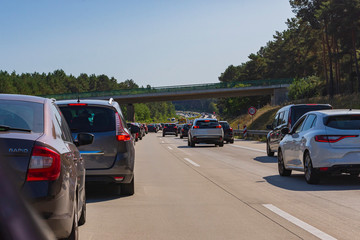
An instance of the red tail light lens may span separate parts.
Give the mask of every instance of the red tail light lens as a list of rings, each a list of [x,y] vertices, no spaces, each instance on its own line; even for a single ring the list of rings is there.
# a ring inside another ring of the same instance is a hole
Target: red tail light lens
[[[71,103],[73,104],[68,104],[68,106],[87,106],[87,104],[83,103]]]
[[[334,143],[339,141],[345,138],[354,137],[358,137],[358,135],[318,135],[316,136],[315,137],[315,141],[319,142],[323,142]]]
[[[194,126],[195,129],[199,129],[199,126]]]
[[[56,152],[52,150],[45,147],[39,146],[34,146],[31,157],[27,177],[27,181],[46,181],[44,180],[52,181],[58,179],[60,175],[61,166],[60,155]]]
[[[222,128],[221,125],[217,125],[219,126],[216,126],[216,128]]]
[[[131,136],[125,131],[121,123],[120,117],[118,113],[115,114],[116,126],[116,137],[117,141],[127,141],[131,140]]]
[[[233,128],[230,128],[230,131],[233,131]]]

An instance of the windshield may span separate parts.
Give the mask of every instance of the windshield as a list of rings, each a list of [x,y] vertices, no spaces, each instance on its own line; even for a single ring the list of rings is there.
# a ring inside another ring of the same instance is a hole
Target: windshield
[[[12,128],[27,129],[33,132],[38,133],[42,133],[44,130],[44,105],[40,103],[10,100],[0,100],[0,125],[7,126]]]
[[[218,121],[214,120],[198,120],[195,125],[198,126],[200,127],[198,128],[216,128],[218,125],[219,127],[219,125]]]
[[[331,116],[326,119],[325,120],[325,125],[328,127],[345,130],[360,130],[360,115],[339,115],[337,116]]]

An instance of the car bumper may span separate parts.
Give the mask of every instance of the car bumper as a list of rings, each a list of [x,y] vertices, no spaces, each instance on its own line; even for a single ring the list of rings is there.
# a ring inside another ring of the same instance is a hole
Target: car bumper
[[[223,141],[223,137],[221,136],[194,136],[192,139],[193,142],[196,143],[210,143],[208,144],[215,143],[222,143]]]

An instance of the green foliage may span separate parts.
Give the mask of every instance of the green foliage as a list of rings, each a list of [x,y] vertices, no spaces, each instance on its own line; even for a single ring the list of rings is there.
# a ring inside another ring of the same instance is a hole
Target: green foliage
[[[320,95],[322,87],[321,86],[321,82],[320,78],[315,76],[310,76],[312,77],[297,79],[290,85],[289,90],[289,98],[292,100],[315,97]]]

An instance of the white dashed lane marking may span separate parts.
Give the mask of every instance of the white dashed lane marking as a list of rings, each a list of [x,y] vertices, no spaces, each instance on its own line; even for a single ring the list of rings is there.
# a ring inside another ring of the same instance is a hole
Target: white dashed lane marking
[[[188,158],[184,158],[184,160],[185,160],[191,164],[197,167],[200,167],[200,165],[193,161]]]

